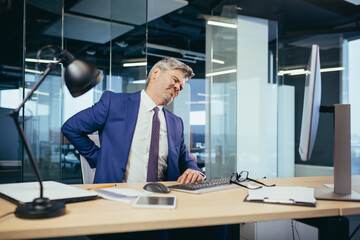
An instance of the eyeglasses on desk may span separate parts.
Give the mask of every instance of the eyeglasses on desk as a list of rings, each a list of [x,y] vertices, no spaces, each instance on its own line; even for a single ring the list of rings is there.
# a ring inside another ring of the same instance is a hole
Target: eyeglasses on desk
[[[259,181],[248,177],[249,173],[248,171],[242,171],[239,173],[235,172],[231,175],[230,179],[230,183],[232,183],[248,189],[253,190],[261,188],[263,186],[268,187],[272,187],[276,185],[274,184],[268,185]],[[248,182],[248,181],[256,183],[262,185],[262,186],[254,187],[250,187],[242,183]]]

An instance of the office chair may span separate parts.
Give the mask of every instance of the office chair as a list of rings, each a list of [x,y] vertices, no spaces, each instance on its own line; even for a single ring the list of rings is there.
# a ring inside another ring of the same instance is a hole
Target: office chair
[[[94,179],[96,168],[91,168],[88,162],[84,157],[80,155],[80,161],[81,165],[82,177],[83,184],[92,184],[94,180]],[[97,135],[89,135],[89,137],[95,144],[95,145],[100,147],[99,136]]]

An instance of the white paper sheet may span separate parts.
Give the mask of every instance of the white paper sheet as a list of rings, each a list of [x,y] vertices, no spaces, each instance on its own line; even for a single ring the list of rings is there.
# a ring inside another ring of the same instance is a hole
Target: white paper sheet
[[[116,201],[125,202],[129,202],[136,199],[139,196],[144,195],[148,195],[150,194],[144,191],[138,191],[133,189],[123,188],[117,188],[113,187],[111,188],[107,188],[97,189],[91,190],[95,192],[100,196],[106,199]]]

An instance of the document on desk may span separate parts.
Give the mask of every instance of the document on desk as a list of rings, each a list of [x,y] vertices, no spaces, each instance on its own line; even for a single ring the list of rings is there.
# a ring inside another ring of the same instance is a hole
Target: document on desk
[[[282,204],[305,206],[316,207],[316,200],[314,196],[314,188],[303,187],[299,187],[264,187],[260,189],[254,190],[248,190],[248,195],[244,201],[253,202],[267,203]]]
[[[92,200],[97,198],[97,194],[93,192],[58,182],[52,181],[43,181],[43,196],[52,200],[61,200],[67,203],[81,201]],[[0,196],[15,203],[20,204],[28,203],[33,202],[34,198],[38,198],[40,194],[40,186],[38,182],[23,182],[21,183],[16,183],[0,184]]]
[[[151,194],[143,191],[139,191],[132,189],[126,188],[122,188],[110,187],[112,188],[108,188],[96,189],[92,190],[102,197],[109,200],[124,202],[129,202],[136,199],[139,195],[140,196]]]

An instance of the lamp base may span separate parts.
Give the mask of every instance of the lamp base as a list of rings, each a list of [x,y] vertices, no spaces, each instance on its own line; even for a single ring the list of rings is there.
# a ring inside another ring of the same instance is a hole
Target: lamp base
[[[36,219],[51,218],[61,216],[65,214],[65,206],[64,202],[58,201],[51,201],[47,198],[35,198],[32,203],[23,204],[18,206],[15,211],[15,215],[20,218],[31,219]]]

